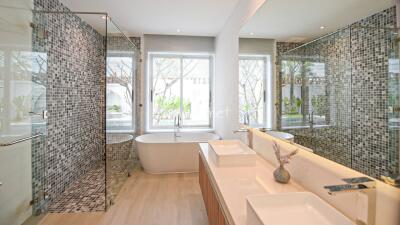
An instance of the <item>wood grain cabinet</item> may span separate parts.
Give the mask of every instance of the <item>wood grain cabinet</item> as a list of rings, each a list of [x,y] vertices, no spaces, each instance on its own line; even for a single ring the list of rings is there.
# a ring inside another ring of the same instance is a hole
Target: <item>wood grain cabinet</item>
[[[211,182],[208,176],[206,168],[201,156],[199,158],[199,181],[202,194],[206,209],[209,223],[209,225],[227,225],[223,212],[212,186]]]

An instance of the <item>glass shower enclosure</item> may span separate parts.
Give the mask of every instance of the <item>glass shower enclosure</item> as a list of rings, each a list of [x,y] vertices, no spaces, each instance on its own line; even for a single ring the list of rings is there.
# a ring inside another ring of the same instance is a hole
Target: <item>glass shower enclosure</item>
[[[140,53],[138,43],[124,34],[106,13],[88,13],[72,12],[60,3],[49,5],[41,1],[10,0],[0,6],[0,201],[9,203],[0,205],[0,225],[19,225],[27,221],[31,224],[37,222],[39,217],[47,212],[85,212],[104,211],[111,205],[124,182],[136,166],[132,134],[136,128],[135,110],[135,87]]]
[[[280,81],[280,88],[281,94],[279,116],[281,120],[280,129],[284,130],[295,135],[295,142],[310,148],[317,154],[374,177],[379,178],[383,176],[394,176],[400,172],[399,165],[399,109],[400,98],[399,73],[399,40],[398,30],[394,28],[367,27],[357,25],[353,25],[283,53],[279,59],[281,64]]]
[[[33,19],[33,4],[29,1],[4,1],[0,7],[0,203],[0,224],[8,225],[21,224],[35,213],[36,207],[44,203],[40,200],[45,198],[44,188],[45,162],[41,160],[45,156],[46,124],[47,115],[46,82],[47,54],[36,50],[31,38],[35,35]]]

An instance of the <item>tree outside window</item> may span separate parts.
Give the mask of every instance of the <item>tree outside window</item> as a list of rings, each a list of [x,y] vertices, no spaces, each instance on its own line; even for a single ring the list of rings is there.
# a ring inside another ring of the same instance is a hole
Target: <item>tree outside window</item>
[[[312,115],[314,125],[323,125],[328,123],[326,115],[328,114],[328,101],[326,89],[325,70],[325,64],[323,63],[300,60],[284,60],[282,63],[281,91],[282,95],[282,100],[281,104],[282,108],[282,127],[305,126],[309,126],[310,120],[310,116]]]
[[[174,119],[177,115],[181,115],[183,120],[183,126],[188,127],[211,127],[210,116],[210,72],[211,65],[209,56],[174,55],[164,54],[152,54],[151,57],[151,92],[150,90],[151,112],[150,117],[151,127],[160,129],[173,127]]]
[[[249,118],[250,125],[254,127],[261,127],[265,125],[265,114],[264,109],[265,104],[264,97],[265,99],[266,66],[266,57],[248,56],[240,56],[239,59],[239,112],[240,122],[244,123],[245,118]]]
[[[108,54],[107,59],[107,75],[106,118],[107,130],[122,131],[134,131],[133,118],[133,96],[134,72],[134,52],[117,52]]]

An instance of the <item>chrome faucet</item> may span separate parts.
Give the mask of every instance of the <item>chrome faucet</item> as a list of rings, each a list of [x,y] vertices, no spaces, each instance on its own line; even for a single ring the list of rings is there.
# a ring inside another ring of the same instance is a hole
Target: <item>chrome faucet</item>
[[[180,114],[178,114],[178,115],[174,117],[174,137],[177,138],[175,137],[180,137],[180,136],[176,134],[179,133],[181,126],[182,119],[181,118]]]
[[[376,181],[373,180],[367,177],[358,177],[354,178],[348,178],[342,179],[345,183],[345,184],[325,186],[323,188],[327,189],[329,194],[333,196],[337,194],[351,192],[361,192],[367,195],[368,201],[368,216],[367,221],[356,220],[357,225],[375,225],[376,207]]]
[[[249,125],[250,123],[250,116],[248,112],[247,111],[244,115],[243,122],[244,125]]]
[[[376,185],[375,181],[367,177],[359,177],[355,178],[349,178],[341,179],[347,184],[337,185],[324,186],[324,188],[328,190],[329,195],[334,195],[338,193],[345,192],[359,191],[369,189],[375,189],[375,185]]]

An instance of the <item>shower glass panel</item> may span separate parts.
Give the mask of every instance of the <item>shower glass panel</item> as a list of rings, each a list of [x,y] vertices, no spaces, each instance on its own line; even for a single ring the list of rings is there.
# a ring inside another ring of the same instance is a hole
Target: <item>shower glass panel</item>
[[[105,51],[106,25],[105,14],[99,13],[77,13],[71,12],[60,3],[49,6],[35,2],[31,25],[32,29],[32,49],[42,59],[46,59],[44,64],[37,60],[37,70],[45,70],[46,77],[34,77],[34,82],[44,84],[46,88],[45,101],[38,97],[47,110],[45,127],[33,124],[33,131],[46,131],[46,142],[32,144],[33,172],[33,193],[38,196],[37,201],[33,201],[33,206],[36,212],[51,212],[60,213],[105,211],[105,205]],[[42,105],[38,105],[33,112],[35,116]],[[35,172],[42,168],[46,172],[42,174]]]
[[[135,166],[133,135],[136,126],[135,87],[137,67],[139,56],[138,39],[128,39],[104,13],[82,13],[72,12],[59,2],[21,1],[7,1],[0,8],[0,202],[9,202],[0,206],[0,225],[19,225],[28,219],[31,225],[33,216],[49,212],[63,213],[105,211],[107,202],[112,202],[122,185]],[[106,129],[114,136],[106,139]],[[106,152],[106,140],[108,149],[113,149]]]
[[[110,18],[108,18],[107,35],[106,68],[106,169],[106,203],[107,207],[113,204],[116,197],[122,186],[126,180],[133,172],[137,163],[137,159],[134,153],[134,136],[136,125],[135,115],[137,115],[135,106],[136,90],[135,85],[137,81],[137,74],[139,58],[140,54],[139,49],[139,43],[137,38],[128,38],[117,26]]]
[[[400,175],[400,46],[399,31],[396,29],[390,29],[385,32],[390,32],[389,37],[388,66],[388,90],[387,94],[388,102],[388,117],[389,125],[388,123],[389,137],[389,155],[388,159],[389,167],[389,175],[393,176]]]
[[[315,153],[338,162],[347,166],[351,166],[351,92],[350,29],[345,29],[296,49],[285,54],[282,58],[282,99],[281,103],[282,107],[282,128],[295,135],[296,142],[309,148],[313,149]]]
[[[391,28],[363,27],[353,25],[286,52],[280,58],[282,66],[280,76],[281,82],[281,125],[282,129],[295,135],[295,142],[310,148],[317,154],[374,177],[379,178],[399,174],[399,129],[400,113],[399,59],[398,30]]]
[[[33,6],[32,1],[16,0],[5,0],[0,7],[0,202],[5,204],[0,204],[0,225],[18,225],[29,219],[34,215],[40,214],[45,195],[45,162],[41,159],[45,157],[46,124],[46,88],[47,66],[47,54],[35,48],[32,39],[38,34],[34,28],[33,20],[34,16],[32,12]]]

